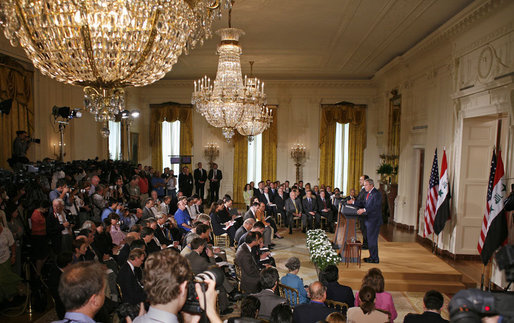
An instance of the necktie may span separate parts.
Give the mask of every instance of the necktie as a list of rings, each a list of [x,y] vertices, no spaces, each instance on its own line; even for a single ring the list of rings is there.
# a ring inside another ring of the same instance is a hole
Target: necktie
[[[296,212],[296,215],[298,213],[298,209],[296,203],[296,202],[294,199],[293,202]]]
[[[370,192],[368,192],[366,199],[367,201],[370,195]]]

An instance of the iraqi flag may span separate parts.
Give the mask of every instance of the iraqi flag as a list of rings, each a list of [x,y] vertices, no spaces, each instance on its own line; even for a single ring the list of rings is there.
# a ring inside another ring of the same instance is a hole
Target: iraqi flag
[[[486,266],[496,249],[505,243],[508,235],[507,227],[507,223],[505,211],[505,203],[507,198],[503,164],[501,156],[501,151],[498,151],[497,159],[492,192],[488,202],[489,214],[486,213],[484,217],[484,222],[479,240],[479,249],[482,261]],[[483,240],[483,245],[480,247],[480,241]]]
[[[435,234],[438,235],[444,228],[446,222],[450,217],[450,198],[451,198],[449,186],[447,166],[447,162],[446,153],[443,149],[443,156],[441,168],[441,173],[439,181],[438,194],[435,219],[433,227]]]

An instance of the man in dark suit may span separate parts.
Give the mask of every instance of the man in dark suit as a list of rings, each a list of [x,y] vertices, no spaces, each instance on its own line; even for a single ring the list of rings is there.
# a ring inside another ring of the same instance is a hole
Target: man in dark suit
[[[290,193],[290,198],[286,200],[285,205],[286,215],[287,213],[286,220],[287,225],[289,228],[289,234],[292,234],[292,228],[293,222],[295,217],[301,217],[302,215],[302,205],[299,198],[298,198],[297,194],[299,194],[297,190],[292,190]],[[305,233],[305,228],[304,231]]]
[[[317,199],[318,211],[320,215],[326,217],[328,226],[331,233],[334,233],[334,221],[335,223],[334,214],[332,208],[332,204],[330,198],[329,198],[324,190],[321,190]]]
[[[197,164],[198,168],[194,170],[194,179],[196,191],[196,193],[203,201],[204,197],[204,193],[205,183],[207,179],[207,174],[206,170],[202,168],[202,163],[200,162]]]
[[[185,166],[182,168],[182,172],[179,175],[179,180],[178,178],[179,184],[179,190],[183,192],[184,196],[189,197],[192,195],[193,187],[193,177],[190,173],[189,167]]]
[[[302,202],[303,212],[302,217],[302,221],[304,229],[311,229],[313,221],[314,219],[314,227],[319,229],[320,225],[321,216],[318,212],[316,197],[311,194],[313,193],[309,190],[306,190],[306,195]]]
[[[143,210],[143,215],[141,219],[142,220],[144,220],[150,218],[154,218],[155,216],[154,211],[153,213],[152,208],[154,205],[154,201],[152,198],[148,198],[144,201],[145,203]]]
[[[443,319],[440,314],[444,301],[443,295],[439,292],[435,290],[429,290],[425,295],[423,299],[424,307],[424,314],[416,314],[410,313],[406,315],[404,319],[404,323],[448,323],[448,320]]]
[[[370,257],[364,259],[365,262],[372,263],[379,263],[378,248],[378,240],[379,230],[382,223],[381,201],[382,197],[381,193],[376,189],[374,187],[374,183],[372,179],[366,179],[364,182],[364,186],[367,193],[364,202],[358,200],[355,201],[355,205],[360,208],[357,212],[358,215],[365,215],[365,223],[367,234],[368,245],[370,254]]]
[[[209,172],[208,177],[208,179],[210,183],[210,203],[217,201],[219,198],[219,194],[220,182],[222,179],[222,171],[218,169],[218,165],[215,163],[213,163],[212,168]]]
[[[338,267],[334,265],[330,265],[325,268],[322,274],[325,279],[327,283],[327,292],[326,290],[327,299],[345,303],[350,307],[353,307],[355,299],[352,289],[349,287],[338,283],[339,276]]]
[[[331,309],[324,305],[326,298],[326,288],[321,282],[317,281],[309,285],[309,294],[311,298],[311,302],[306,304],[300,304],[295,306],[293,314],[293,322],[298,323],[309,323],[321,321],[325,321],[326,317],[331,313],[335,311],[335,309]]]
[[[138,273],[136,272],[141,270],[140,268],[143,263],[145,256],[144,250],[140,249],[134,249],[130,251],[129,257],[127,262],[121,266],[117,278],[117,282],[120,287],[122,295],[122,302],[136,305],[146,300],[146,295],[142,285],[138,278]]]
[[[246,236],[245,243],[239,246],[235,258],[235,264],[240,267],[241,273],[241,288],[242,292],[247,293],[255,293],[259,291],[260,273],[259,267],[255,260],[251,250],[254,247],[259,245],[263,235],[259,232],[249,232]]]
[[[364,187],[364,181],[370,178],[366,175],[362,175],[359,179],[359,184],[360,182],[361,189],[356,199],[360,203],[364,203],[367,193]],[[363,236],[363,244],[362,248],[364,249],[368,249],[367,231],[366,230],[365,219],[366,218],[362,217],[359,219],[361,231]],[[347,199],[346,202],[350,201],[352,199]]]
[[[241,237],[252,229],[255,222],[255,221],[253,218],[249,218],[244,221],[242,226],[236,231],[234,239],[235,242],[238,242]]]
[[[270,267],[262,270],[260,274],[260,282],[262,289],[260,292],[252,295],[259,299],[260,302],[259,317],[264,320],[270,320],[272,310],[278,305],[287,302],[287,300],[275,294],[276,289],[278,285],[279,275],[277,269]]]
[[[287,198],[287,196],[284,192],[282,187],[278,188],[277,192],[273,197],[273,202],[276,206],[276,211],[282,215],[283,221],[285,221],[286,214],[285,207],[285,202]]]

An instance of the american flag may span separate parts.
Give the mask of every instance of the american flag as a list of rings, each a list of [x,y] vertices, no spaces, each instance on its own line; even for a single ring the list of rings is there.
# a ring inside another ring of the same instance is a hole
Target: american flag
[[[424,223],[425,221],[424,230],[424,237],[426,237],[433,232],[433,228],[436,211],[436,206],[438,197],[439,175],[438,169],[437,148],[435,151],[429,184],[429,188],[427,194],[426,205],[424,217]]]
[[[494,186],[494,182],[496,170],[496,166],[497,160],[496,155],[494,149],[491,164],[490,171],[490,175],[488,184],[486,204],[486,208],[483,219],[481,232],[478,243],[477,248],[478,252],[481,253],[485,239],[487,234],[489,221],[490,211],[490,202]]]

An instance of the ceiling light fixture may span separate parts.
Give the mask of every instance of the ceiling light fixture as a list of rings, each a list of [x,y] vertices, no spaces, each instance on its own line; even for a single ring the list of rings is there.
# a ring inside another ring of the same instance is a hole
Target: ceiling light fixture
[[[95,114],[95,119],[100,122],[114,119],[115,115],[125,109],[125,93],[123,88],[129,86],[144,86],[160,79],[171,70],[181,54],[198,45],[202,45],[204,39],[211,35],[210,27],[214,17],[221,14],[220,6],[228,8],[231,4],[229,0],[29,0],[1,0],[0,5],[0,23],[4,28],[4,33],[14,47],[18,42],[33,63],[43,74],[62,82],[85,87],[85,108]]]
[[[236,128],[249,119],[251,120],[256,110],[261,112],[266,103],[266,96],[264,92],[264,83],[253,77],[242,77],[240,58],[242,50],[238,39],[245,34],[243,30],[231,27],[231,7],[229,13],[229,28],[220,29],[216,33],[222,38],[217,51],[219,57],[217,74],[214,83],[206,76],[194,83],[194,91],[192,97],[192,103],[197,111],[205,118],[209,124],[217,128],[221,128],[224,136],[228,142],[233,137]]]

